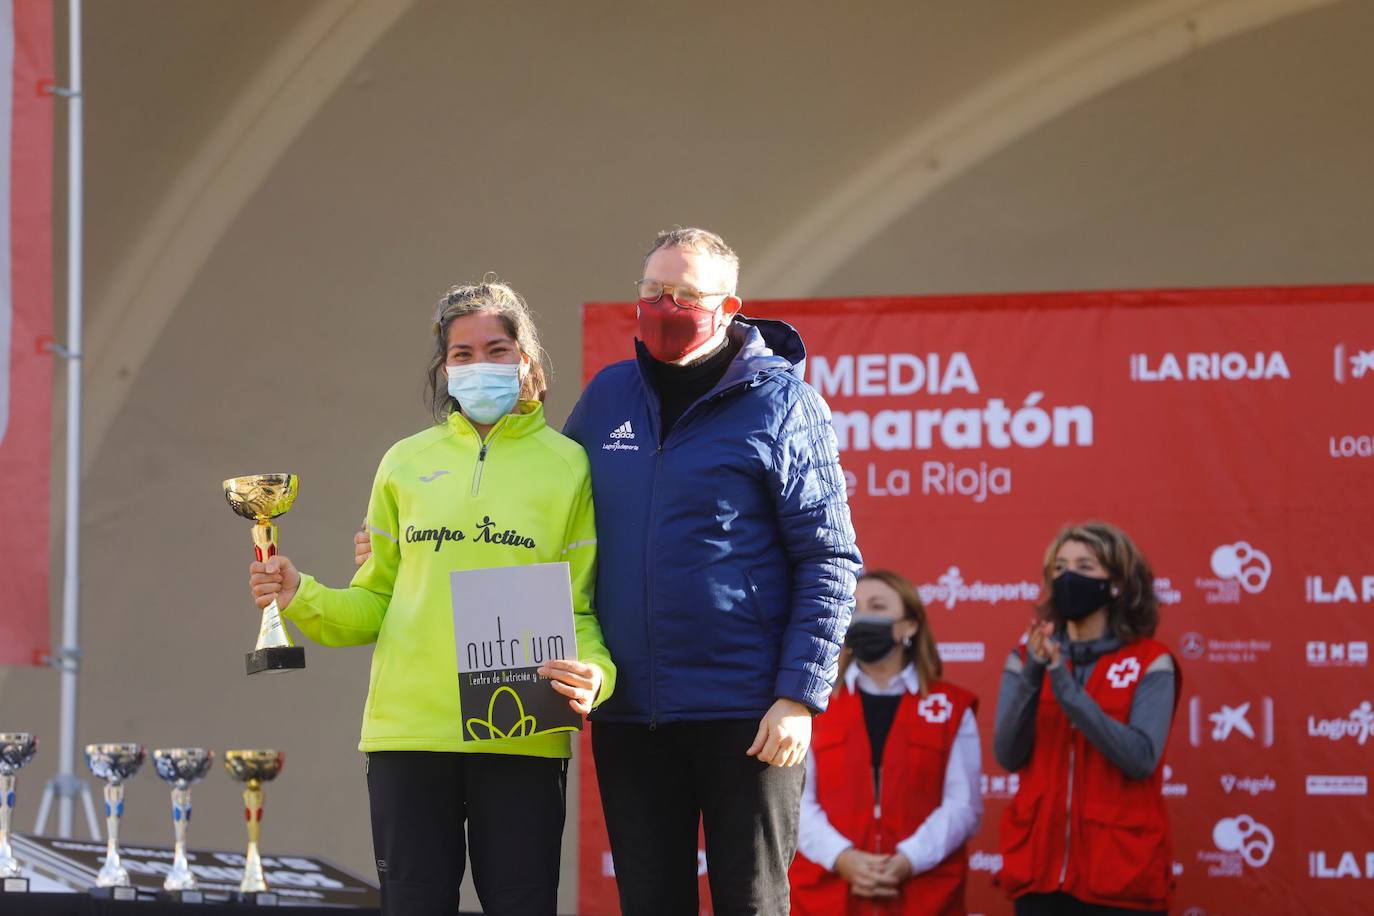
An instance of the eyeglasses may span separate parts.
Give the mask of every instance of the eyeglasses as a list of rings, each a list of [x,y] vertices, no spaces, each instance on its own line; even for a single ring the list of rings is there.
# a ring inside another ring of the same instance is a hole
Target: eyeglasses
[[[679,307],[690,309],[709,311],[702,301],[706,297],[730,295],[729,291],[711,292],[702,292],[692,287],[683,285],[673,286],[649,279],[642,279],[636,282],[638,297],[641,301],[652,303],[658,302],[666,291]]]

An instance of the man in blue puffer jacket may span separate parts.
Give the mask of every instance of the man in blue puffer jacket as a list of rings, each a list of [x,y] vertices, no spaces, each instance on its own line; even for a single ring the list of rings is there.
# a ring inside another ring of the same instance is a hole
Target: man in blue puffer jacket
[[[697,913],[697,823],[704,824],[713,905],[717,913],[787,913],[787,871],[794,854],[811,715],[825,710],[852,607],[855,576],[860,564],[828,407],[801,376],[805,351],[798,333],[782,322],[742,318],[736,290],[739,259],[718,235],[694,228],[659,234],[645,260],[639,292],[636,358],[607,367],[588,384],[564,431],[585,447],[591,462],[598,537],[597,611],[607,645],[620,673],[616,692],[593,715],[592,739],[622,908],[629,916]]]

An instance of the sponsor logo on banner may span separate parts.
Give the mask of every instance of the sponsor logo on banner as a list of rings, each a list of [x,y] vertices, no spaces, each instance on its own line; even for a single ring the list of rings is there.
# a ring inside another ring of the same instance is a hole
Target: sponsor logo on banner
[[[1000,853],[992,853],[979,850],[974,850],[969,857],[969,869],[974,872],[985,872],[996,874],[1002,870],[1003,858]]]
[[[1239,776],[1227,772],[1219,777],[1223,789],[1228,796],[1234,792],[1248,794],[1254,797],[1260,794],[1276,791],[1276,782],[1268,773],[1261,777]]]
[[[1333,578],[1318,576],[1306,576],[1306,603],[1319,604],[1345,603],[1354,604],[1361,603],[1374,605],[1374,575],[1355,576],[1339,575]]]
[[[1334,376],[1338,383],[1374,377],[1374,349],[1368,350],[1349,348],[1344,344],[1337,344],[1334,349]]]
[[[1312,667],[1364,667],[1368,665],[1369,645],[1367,640],[1353,640],[1346,642],[1311,641],[1306,642],[1306,657],[1308,665]]]
[[[940,660],[946,663],[975,662],[981,662],[985,660],[985,644],[981,642],[938,642],[937,647]]]
[[[1244,540],[1216,547],[1210,558],[1210,568],[1216,578],[1197,578],[1196,586],[1206,592],[1206,604],[1238,604],[1241,600],[1241,593],[1256,594],[1263,592],[1268,583],[1273,568],[1267,555]]]
[[[1134,382],[1193,381],[1224,381],[1290,379],[1291,375],[1283,353],[1278,351],[1246,353],[1232,352],[1191,352],[1180,355],[1170,352],[1158,356],[1142,353],[1130,354],[1130,379]]]
[[[1179,604],[1182,600],[1181,590],[1174,587],[1171,579],[1166,577],[1155,577],[1154,582],[1154,593],[1159,603],[1166,606]]]
[[[1305,786],[1306,794],[1310,796],[1366,796],[1368,792],[1368,778],[1364,775],[1327,775],[1309,774],[1306,778]]]
[[[966,582],[958,566],[951,566],[933,583],[923,583],[918,586],[918,592],[923,603],[929,607],[938,603],[952,611],[960,602],[995,605],[1005,601],[1034,603],[1039,600],[1041,589],[1040,584],[1024,580],[1017,582],[991,583],[978,580]]]
[[[1019,788],[1019,774],[1015,773],[1004,775],[982,773],[981,778],[981,793],[983,798],[998,799],[1011,799],[1016,795]]]
[[[1197,632],[1187,632],[1180,639],[1180,652],[1185,659],[1192,660],[1204,659],[1210,663],[1235,664],[1250,664],[1259,661],[1261,655],[1268,655],[1272,650],[1271,640],[1249,639],[1210,639]]]
[[[1374,457],[1374,434],[1345,435],[1329,437],[1329,455],[1334,458],[1367,458]]]
[[[1023,397],[994,397],[961,406],[866,410],[832,410],[832,424],[841,452],[922,452],[932,450],[1069,448],[1094,446],[1094,416],[1091,406],[1044,403],[1045,391],[1031,391]],[[807,380],[827,399],[875,398],[984,395],[967,352],[944,353],[886,353],[814,355],[807,360]],[[920,493],[925,496],[953,496],[979,503],[1012,492],[1012,467],[982,461],[965,463],[929,460],[920,467]],[[861,491],[876,497],[912,495],[912,469],[880,469],[870,462],[861,473],[845,469],[845,480],[851,496]]]
[[[1174,770],[1170,765],[1165,764],[1163,771],[1163,780],[1161,794],[1165,797],[1185,797],[1188,793],[1188,783],[1173,782]]]
[[[1345,851],[1328,853],[1324,850],[1315,850],[1308,853],[1308,877],[1320,879],[1374,879],[1374,852],[1359,852]]]
[[[1088,446],[1093,444],[1093,412],[1088,406],[1040,406],[1045,392],[1033,391],[1023,398],[1019,407],[1010,408],[1002,397],[990,398],[980,407],[967,408],[865,411],[835,411],[832,418],[841,450],[866,451],[991,448],[995,449]],[[808,380],[824,398],[883,397],[982,393],[971,362],[965,352],[955,352],[944,358],[936,352],[921,356],[911,353],[812,356],[807,360]]]
[[[1245,874],[1246,867],[1257,869],[1264,867],[1270,860],[1274,847],[1274,836],[1270,829],[1250,815],[1242,814],[1235,817],[1223,818],[1216,823],[1212,832],[1212,838],[1216,851],[1198,850],[1198,860],[1207,864],[1208,877],[1239,877]]]
[[[1307,722],[1308,736],[1319,737],[1335,741],[1352,738],[1361,746],[1365,745],[1374,729],[1374,708],[1369,701],[1363,701],[1346,716],[1341,718],[1322,719],[1309,715]]]
[[[1189,743],[1195,747],[1202,747],[1205,735],[1210,742],[1228,742],[1234,737],[1257,743],[1264,747],[1272,747],[1274,743],[1274,706],[1272,697],[1262,697],[1257,704],[1250,700],[1232,705],[1222,703],[1213,711],[1205,712],[1201,698],[1196,695],[1189,700]],[[1204,731],[1204,726],[1211,727]]]

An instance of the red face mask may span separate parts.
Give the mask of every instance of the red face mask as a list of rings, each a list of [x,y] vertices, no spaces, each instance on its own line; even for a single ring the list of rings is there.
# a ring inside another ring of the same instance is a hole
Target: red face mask
[[[641,300],[637,303],[639,338],[653,357],[661,362],[674,362],[704,344],[716,334],[724,317],[721,310],[706,311],[679,307],[672,300],[666,292],[656,303]]]

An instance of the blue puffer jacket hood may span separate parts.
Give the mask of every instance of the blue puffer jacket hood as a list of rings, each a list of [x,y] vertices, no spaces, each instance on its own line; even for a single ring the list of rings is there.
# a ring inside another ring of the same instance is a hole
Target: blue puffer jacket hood
[[[688,409],[660,442],[659,397],[648,378],[649,354],[636,342],[637,358],[608,366],[591,381],[569,419],[564,432],[584,446],[591,462],[598,535],[597,608],[605,640],[619,671],[616,694],[595,712],[596,720],[649,723],[761,716],[777,697],[793,698],[817,711],[825,709],[853,603],[854,579],[860,565],[828,407],[802,377],[806,350],[798,333],[785,322],[737,317],[729,330],[741,347],[716,386]]]

